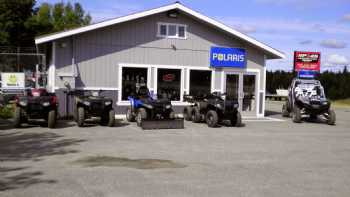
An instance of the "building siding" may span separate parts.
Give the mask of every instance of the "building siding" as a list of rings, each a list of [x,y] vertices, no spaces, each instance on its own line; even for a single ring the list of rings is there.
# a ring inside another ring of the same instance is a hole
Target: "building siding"
[[[209,51],[211,46],[221,46],[245,48],[247,51],[247,68],[255,68],[261,70],[261,79],[263,79],[264,54],[251,46],[244,44],[239,40],[232,37],[203,23],[182,14],[176,19],[168,18],[165,13],[147,17],[80,34],[73,37],[58,40],[59,45],[56,50],[56,86],[63,88],[63,80],[71,81],[70,77],[59,77],[61,73],[72,73],[72,59],[74,59],[78,76],[74,84],[77,87],[103,87],[116,88],[121,86],[118,83],[118,65],[123,63],[158,65],[172,65],[209,67]],[[187,39],[169,39],[157,37],[157,22],[176,23],[187,25]],[[220,72],[216,72],[215,81],[215,89],[220,89],[220,84],[216,77],[221,77]],[[66,47],[61,47],[64,42]],[[261,83],[260,89],[264,88]]]

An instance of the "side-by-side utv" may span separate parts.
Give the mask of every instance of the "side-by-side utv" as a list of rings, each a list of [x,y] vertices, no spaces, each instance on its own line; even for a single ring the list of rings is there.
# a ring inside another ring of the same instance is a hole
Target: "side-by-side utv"
[[[135,96],[129,96],[130,105],[127,110],[126,117],[129,122],[136,121],[138,126],[139,126],[143,129],[183,129],[184,125],[183,118],[176,118],[175,113],[172,107],[170,100],[166,99],[153,99],[150,95],[148,88],[145,86],[141,86]]]
[[[192,104],[184,108],[183,114],[185,119],[189,121],[193,120],[192,121],[196,123],[200,122],[205,121],[209,127],[215,127],[222,123],[225,120],[229,120],[232,126],[236,126],[238,127],[242,125],[241,115],[238,109],[238,101],[236,100],[226,98],[226,95],[218,92],[215,92],[208,95],[197,97],[186,95],[184,96],[184,100]]]
[[[56,124],[57,114],[57,110],[58,104],[56,95],[53,93],[49,93],[44,89],[32,89],[27,91],[25,95],[17,96],[16,99],[16,107],[14,115],[14,125],[16,128],[20,127],[22,123],[28,122],[28,119],[43,119],[46,121],[46,125],[50,128],[54,128]]]
[[[302,122],[304,116],[307,116],[311,119],[317,119],[318,116],[323,116],[326,120],[329,125],[334,125],[336,121],[336,115],[334,111],[331,107],[330,101],[326,98],[323,87],[319,81],[314,79],[306,79],[294,78],[288,90],[289,92],[288,98],[286,102],[282,108],[282,115],[285,117],[289,117],[291,114],[293,122],[300,123]]]
[[[113,100],[110,98],[105,97],[100,95],[98,91],[93,91],[92,90],[91,95],[76,95],[75,98],[76,112],[75,119],[79,127],[80,127],[84,126],[85,120],[94,117],[99,117],[101,125],[106,126],[113,127],[115,123],[115,113],[113,107]]]

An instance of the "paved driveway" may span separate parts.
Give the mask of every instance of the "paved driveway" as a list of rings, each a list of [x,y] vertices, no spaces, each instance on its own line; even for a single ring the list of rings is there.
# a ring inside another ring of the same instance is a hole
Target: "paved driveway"
[[[225,127],[212,129],[203,124],[185,123],[185,130],[172,130],[142,131],[134,124],[121,123],[113,129],[94,125],[79,129],[73,122],[61,122],[58,129],[50,130],[46,128],[34,127],[19,129],[7,129],[2,125],[0,132],[0,196],[32,197],[67,196],[71,197],[104,196],[112,197],[117,196],[161,196],[211,196],[274,196],[278,197],[285,196],[350,196],[350,110],[337,109],[338,121],[336,127],[318,123],[293,124],[290,120],[275,122],[268,121],[260,122],[248,121],[243,128]],[[269,104],[267,113],[270,117],[282,119],[279,113],[280,103]]]

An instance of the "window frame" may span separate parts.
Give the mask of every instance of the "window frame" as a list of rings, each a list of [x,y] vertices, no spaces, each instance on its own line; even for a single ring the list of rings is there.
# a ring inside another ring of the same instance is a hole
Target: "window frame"
[[[165,38],[180,39],[187,39],[187,25],[183,24],[175,23],[170,23],[158,22],[157,25],[157,37]],[[169,26],[172,26],[170,25],[176,26],[176,32],[175,36],[170,36],[169,33]],[[164,25],[166,26],[166,35],[161,35],[161,26]],[[180,37],[179,34],[179,27],[183,27],[184,29],[184,37]]]
[[[179,79],[180,85],[180,99],[178,100],[171,100],[172,103],[178,103],[183,102],[183,98],[184,86],[183,82],[184,76],[184,69],[182,68],[175,68],[169,67],[171,68],[161,67],[157,67],[155,70],[155,80],[156,84],[154,90],[155,94],[159,95],[158,94],[158,90],[159,84],[158,78],[159,70],[179,70],[180,72],[180,81]]]

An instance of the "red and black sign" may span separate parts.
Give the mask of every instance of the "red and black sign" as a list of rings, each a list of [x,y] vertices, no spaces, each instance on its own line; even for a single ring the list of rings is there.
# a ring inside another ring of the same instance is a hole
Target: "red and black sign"
[[[165,76],[164,74],[162,78],[163,80],[163,81],[167,82],[171,82],[175,80],[175,74],[165,74]]]
[[[295,51],[294,54],[294,71],[298,71],[297,72],[302,70],[307,71],[314,71],[319,72],[320,70],[320,56],[321,56],[320,52],[309,52]]]

